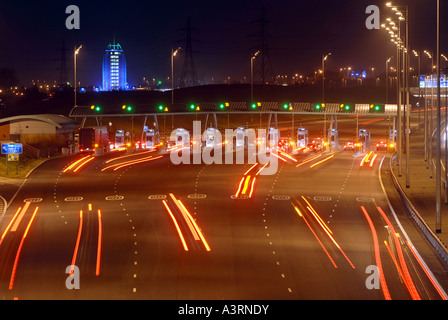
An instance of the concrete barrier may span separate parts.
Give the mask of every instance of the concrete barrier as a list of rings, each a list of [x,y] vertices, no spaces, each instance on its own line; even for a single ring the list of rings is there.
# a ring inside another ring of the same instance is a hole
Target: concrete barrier
[[[448,267],[448,250],[440,240],[422,218],[418,211],[414,206],[404,191],[393,171],[393,162],[396,156],[396,154],[390,158],[389,169],[394,185],[399,193],[402,200],[408,211],[410,215],[416,223],[427,239],[431,244]]]

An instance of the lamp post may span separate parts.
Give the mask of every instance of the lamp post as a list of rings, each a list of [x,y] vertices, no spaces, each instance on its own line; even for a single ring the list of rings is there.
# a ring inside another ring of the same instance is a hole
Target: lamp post
[[[254,102],[253,85],[254,80],[253,77],[253,63],[257,56],[259,55],[260,51],[257,51],[251,58],[250,62],[251,66],[251,99],[250,103],[252,103]]]
[[[436,133],[437,145],[436,156],[437,160],[436,167],[436,233],[441,233],[441,109],[440,70],[440,0],[437,0],[437,97],[438,101],[437,110],[437,129]]]
[[[322,56],[322,105],[325,106],[325,62],[332,53],[328,53],[328,54]],[[324,106],[324,143],[328,144],[326,146],[327,151],[329,148],[329,141],[327,141],[328,137],[327,138],[326,119],[326,109]]]
[[[77,49],[75,45],[74,54],[74,102],[75,108],[77,105],[77,66],[76,59],[79,52],[82,47],[82,45],[80,45]]]
[[[389,57],[386,61],[386,80],[385,84],[386,88],[386,104],[388,104],[388,78],[389,64],[391,60],[394,57]]]
[[[177,50],[171,49],[171,82],[172,86],[171,97],[171,105],[175,104],[174,103],[174,57],[177,55],[178,51],[182,48],[175,49]]]
[[[431,167],[431,178],[433,169],[432,164],[432,139],[433,117],[433,109],[434,105],[433,100],[434,102],[433,95],[433,80],[434,76],[433,75],[434,63],[433,54],[426,50],[424,52],[428,57],[431,61],[431,72],[430,76],[431,96],[431,101],[430,106],[431,108],[430,113],[428,116],[428,122],[429,122],[427,138],[428,149],[427,152],[428,154],[427,161],[428,159],[427,168]],[[425,107],[426,109],[426,105],[425,103]]]

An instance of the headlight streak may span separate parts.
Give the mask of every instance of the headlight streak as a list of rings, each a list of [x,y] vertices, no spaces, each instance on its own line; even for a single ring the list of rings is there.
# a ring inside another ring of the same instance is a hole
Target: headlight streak
[[[250,175],[246,177],[243,189],[241,192],[241,194],[245,195],[247,191],[249,184],[251,176]]]
[[[18,216],[15,220],[14,224],[12,225],[11,232],[15,232],[17,230],[18,226],[20,223],[25,214],[29,207],[31,203],[30,202],[26,202],[23,208]]]
[[[154,152],[156,150],[149,150],[151,151],[146,151],[133,154],[121,156],[105,161],[106,164],[115,161],[120,160],[126,158],[138,156],[145,154]]]
[[[371,230],[373,240],[374,244],[374,250],[375,262],[378,269],[380,280],[381,288],[383,292],[383,294],[386,300],[391,300],[391,297],[388,289],[383,270],[382,265],[379,248],[378,237],[373,223],[367,211],[364,206],[361,206],[361,209],[368,223]]]
[[[200,238],[193,225],[187,215],[186,210],[184,210],[176,198],[171,192],[170,194],[169,194],[173,201],[179,209],[181,212],[183,216],[185,221],[186,221],[187,225],[195,240],[200,240]]]
[[[186,212],[188,217],[199,235],[200,238],[203,243],[204,247],[205,247],[206,251],[211,251],[211,249],[203,234],[201,230],[198,226],[196,222],[188,211],[184,205],[181,201],[182,200],[178,200],[179,203]]]
[[[173,222],[178,233],[180,239],[182,243],[184,250],[187,251],[189,250],[182,233],[176,219],[173,214],[166,201],[167,200],[162,200],[163,203],[171,218]]]
[[[156,157],[150,156],[139,159],[131,160],[120,163],[114,164],[111,165],[100,170],[103,172],[109,169],[114,168],[113,170],[116,171],[120,169],[125,167],[130,166],[137,164],[143,163],[151,161],[156,160],[163,157],[164,156],[158,156]]]
[[[95,159],[93,158],[95,157],[91,157],[81,163],[77,168],[72,171],[75,172],[76,172],[89,162]]]
[[[299,216],[299,217],[303,218],[309,229],[313,234],[316,239],[326,254],[328,258],[329,258],[333,265],[336,269],[338,268],[335,262],[332,258],[331,256],[312,228],[305,217],[301,212],[298,207],[297,207],[291,202],[292,205]]]
[[[21,210],[21,208],[20,206],[12,218],[7,227],[2,235],[2,237],[0,239],[0,246],[1,244],[13,222],[14,222],[17,216]]]
[[[120,169],[125,167],[130,166],[137,164],[143,163],[156,160],[163,157],[164,156],[157,156],[159,157],[155,157],[143,160],[137,160],[131,163],[126,164],[119,166],[115,168],[114,167],[114,171],[116,171]]]
[[[76,161],[63,170],[63,174],[64,173],[70,170],[79,163],[84,160],[92,156],[90,155],[88,155]]]
[[[321,157],[323,155],[321,154],[318,155],[313,157],[309,159],[303,161],[297,165],[295,166],[298,167],[299,167],[305,164],[313,161]]]
[[[39,208],[40,207],[36,207],[23,235],[17,251],[12,271],[9,286],[9,290],[12,290],[13,288],[14,281],[18,263],[20,255],[25,239],[26,238],[32,223],[33,222]]]
[[[240,194],[241,188],[245,178],[243,177],[240,182],[239,185],[239,186],[235,195],[235,198],[238,198],[239,194]]]
[[[297,162],[297,160],[288,154],[280,150],[277,151],[282,154],[282,155],[295,162]]]
[[[310,168],[313,168],[320,164],[329,160],[333,158],[334,157],[336,156],[334,155],[332,155],[328,157],[310,166]]]
[[[249,194],[249,198],[251,198],[253,194],[254,188],[256,177],[254,177],[252,181],[251,189]]]
[[[324,222],[321,218],[317,213],[317,212],[306,199],[303,195],[301,197],[307,204],[307,208],[318,224],[323,230],[327,235],[331,241],[338,249],[353,269],[357,269],[356,268],[344,251],[336,241],[332,235],[333,233],[330,229]],[[301,205],[299,200],[293,195],[292,197],[297,203],[297,204]],[[298,211],[298,207],[294,206],[295,210]],[[302,212],[301,215],[303,216]]]
[[[302,200],[303,198],[309,206],[308,209],[311,213],[314,218],[324,231],[333,243],[338,249],[353,269],[357,269],[355,267],[344,251],[336,241],[332,235],[332,231],[329,228],[323,221],[317,213],[316,211],[311,205],[305,198],[306,197],[302,196]],[[300,202],[299,201],[293,194],[293,199],[298,203]]]

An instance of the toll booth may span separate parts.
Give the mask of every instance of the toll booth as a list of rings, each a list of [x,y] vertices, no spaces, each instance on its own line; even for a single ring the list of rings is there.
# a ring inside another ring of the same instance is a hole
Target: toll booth
[[[329,130],[329,144],[331,148],[335,148],[339,147],[338,137],[338,133],[337,129],[333,128]]]
[[[115,134],[115,139],[114,148],[116,149],[125,146],[125,135],[124,130],[117,130]]]
[[[369,132],[365,129],[360,129],[359,132],[359,142],[361,143],[362,149],[363,152],[370,148],[370,132]]]
[[[147,149],[151,149],[155,148],[156,144],[160,143],[159,142],[159,132],[157,132],[153,129],[147,129],[144,133],[143,148]]]
[[[244,147],[245,143],[246,129],[243,127],[238,127],[236,130],[235,139],[236,137],[236,148],[240,148]]]
[[[296,147],[299,148],[306,148],[309,143],[309,135],[308,130],[307,130],[304,128],[299,128],[297,134],[297,138]]]
[[[391,143],[395,143],[397,140],[397,130],[390,130],[390,133],[389,140]]]
[[[179,129],[176,129],[176,139],[175,143],[176,147],[180,147],[181,148],[186,147],[190,148],[190,136],[189,132],[185,129],[181,128],[177,128]]]
[[[270,153],[272,148],[277,146],[278,145],[279,137],[279,133],[278,129],[272,127],[268,129],[267,141],[266,139],[267,146],[266,151]]]
[[[218,130],[212,127],[208,128],[207,128],[204,134],[206,136],[204,137],[205,143],[205,147],[215,147],[216,145],[216,144],[220,143],[218,134]]]

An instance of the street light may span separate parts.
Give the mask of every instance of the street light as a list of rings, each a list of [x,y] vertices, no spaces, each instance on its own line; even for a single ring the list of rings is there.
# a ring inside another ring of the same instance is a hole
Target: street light
[[[80,45],[77,49],[75,45],[74,54],[74,102],[75,108],[77,105],[77,75],[76,58],[79,53],[79,52],[82,47],[82,45]]]
[[[431,167],[431,178],[432,176],[432,163],[431,165],[432,159],[432,138],[430,139],[428,138],[433,136],[432,135],[433,115],[433,106],[434,108],[433,101],[433,77],[434,61],[432,53],[426,50],[424,50],[424,52],[429,59],[431,59],[431,72],[430,76],[431,90],[431,101],[430,105],[431,107],[430,116],[428,122],[429,122],[428,133],[426,133],[425,138],[427,142],[427,151],[426,149],[427,154],[426,158],[427,162],[427,168],[428,170],[430,165]],[[427,108],[426,102],[425,101],[425,111]]]
[[[332,53],[328,53],[328,54],[322,56],[322,104],[325,105],[325,62]],[[329,144],[327,140],[326,123],[326,109],[325,107],[324,124],[324,142],[327,142],[327,149],[329,148]]]
[[[173,106],[174,102],[174,58],[177,54],[181,48],[180,47],[175,50],[171,49],[171,82],[172,86],[171,97],[171,103]]]
[[[386,61],[386,104],[388,104],[388,76],[389,64],[391,60],[394,57],[389,57]]]
[[[255,102],[254,101],[253,92],[253,62],[255,59],[260,53],[260,51],[257,51],[251,58],[250,63],[251,61],[251,103]]]

